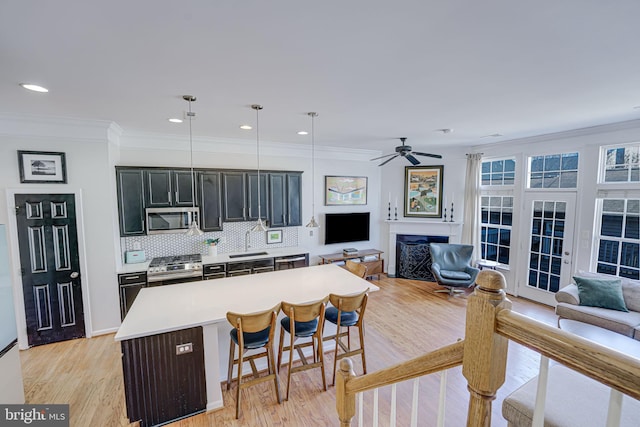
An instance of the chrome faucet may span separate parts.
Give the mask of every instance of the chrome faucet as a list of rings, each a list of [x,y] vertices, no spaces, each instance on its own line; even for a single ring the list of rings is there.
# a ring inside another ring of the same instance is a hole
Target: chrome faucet
[[[248,252],[250,245],[250,236],[251,230],[247,230],[245,234],[245,246],[244,251],[247,252]]]

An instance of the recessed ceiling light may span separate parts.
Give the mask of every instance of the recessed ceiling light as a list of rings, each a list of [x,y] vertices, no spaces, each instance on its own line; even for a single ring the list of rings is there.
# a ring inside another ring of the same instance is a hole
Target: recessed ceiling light
[[[240,129],[247,130],[251,130],[252,128],[252,126],[248,125],[242,125],[241,124]]]
[[[492,138],[504,136],[503,135],[499,133],[495,133],[493,134],[492,134],[481,136],[481,138]]]
[[[37,92],[46,93],[49,91],[48,89],[38,85],[32,84],[22,83],[19,85],[28,90]]]
[[[308,132],[306,131],[300,131],[296,133],[299,135],[308,135]]]
[[[176,118],[169,118],[168,121],[172,123],[182,123],[183,121],[182,119]]]
[[[441,129],[436,129],[437,132],[442,132],[440,133],[447,134],[453,132],[453,129],[449,128],[439,128]]]

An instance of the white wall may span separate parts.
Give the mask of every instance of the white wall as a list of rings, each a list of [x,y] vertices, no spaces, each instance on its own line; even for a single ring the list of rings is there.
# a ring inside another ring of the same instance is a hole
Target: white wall
[[[88,335],[112,330],[119,325],[118,289],[115,279],[114,234],[118,230],[114,228],[113,189],[114,173],[109,165],[109,151],[108,140],[113,129],[113,124],[97,121],[93,122],[58,119],[28,118],[9,116],[0,116],[0,189],[4,195],[0,199],[0,223],[15,224],[13,200],[7,200],[7,194],[26,192],[40,192],[45,194],[55,192],[76,193],[82,196],[76,200],[79,217],[78,228],[85,241],[85,252],[80,248],[81,266],[86,266],[86,271],[81,271],[83,288],[85,295],[85,317]],[[67,175],[67,184],[20,184],[17,157],[17,150],[53,151],[66,153]],[[14,274],[14,289],[20,296],[22,291],[19,276],[19,258],[15,233],[9,243],[11,264]],[[26,347],[24,315],[24,305],[16,307],[21,348]]]

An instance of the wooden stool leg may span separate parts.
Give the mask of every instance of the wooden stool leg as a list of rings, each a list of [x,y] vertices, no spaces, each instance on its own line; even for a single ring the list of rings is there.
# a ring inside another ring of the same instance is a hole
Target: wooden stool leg
[[[289,356],[288,366],[287,383],[286,399],[288,402],[289,398],[290,386],[292,370],[293,358],[294,345],[295,337],[293,334],[290,334]]]
[[[358,324],[359,333],[359,337],[361,353],[363,369],[363,374],[367,374],[366,361],[365,353],[364,336],[363,324],[362,322]]]
[[[277,371],[279,374],[281,368],[283,348],[284,338],[285,329],[281,326],[280,330],[279,345],[278,350],[277,367]]]
[[[228,372],[226,389],[229,390],[232,379],[232,374],[234,362],[235,350],[235,344],[233,340],[231,338],[230,343],[230,352],[229,357]]]
[[[322,378],[323,386],[323,391],[327,391],[326,377],[325,372],[323,352],[323,346],[322,333],[320,329],[315,338],[317,341],[317,354],[318,360],[320,364]]]
[[[276,390],[277,398],[278,403],[280,404],[282,400],[281,401],[281,396],[279,384],[279,380],[274,363],[275,356],[271,347],[271,343],[269,343],[267,347],[267,355],[269,366],[269,370],[274,376],[274,382]]]
[[[241,382],[242,378],[243,356],[243,349],[239,346],[238,364],[237,373],[238,377],[237,381],[238,383],[236,401],[236,419],[240,419],[239,418],[241,399]]]
[[[338,325],[336,325],[335,346],[334,353],[333,372],[332,385],[335,385],[336,372],[338,355],[338,351],[340,339],[340,333],[341,327]]]

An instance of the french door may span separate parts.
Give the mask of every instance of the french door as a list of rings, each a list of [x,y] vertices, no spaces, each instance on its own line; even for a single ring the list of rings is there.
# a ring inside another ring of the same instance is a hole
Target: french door
[[[75,198],[73,194],[15,194],[15,200],[23,292],[28,340],[29,346],[51,343],[85,336],[84,316],[76,222]]]
[[[576,194],[568,192],[526,192],[524,199],[524,206],[523,217],[525,218],[522,236],[526,236],[522,241],[521,247],[523,255],[520,265],[526,266],[519,275],[518,286],[518,295],[530,299],[549,305],[555,305],[555,293],[562,287],[570,283],[572,270],[576,198]]]

